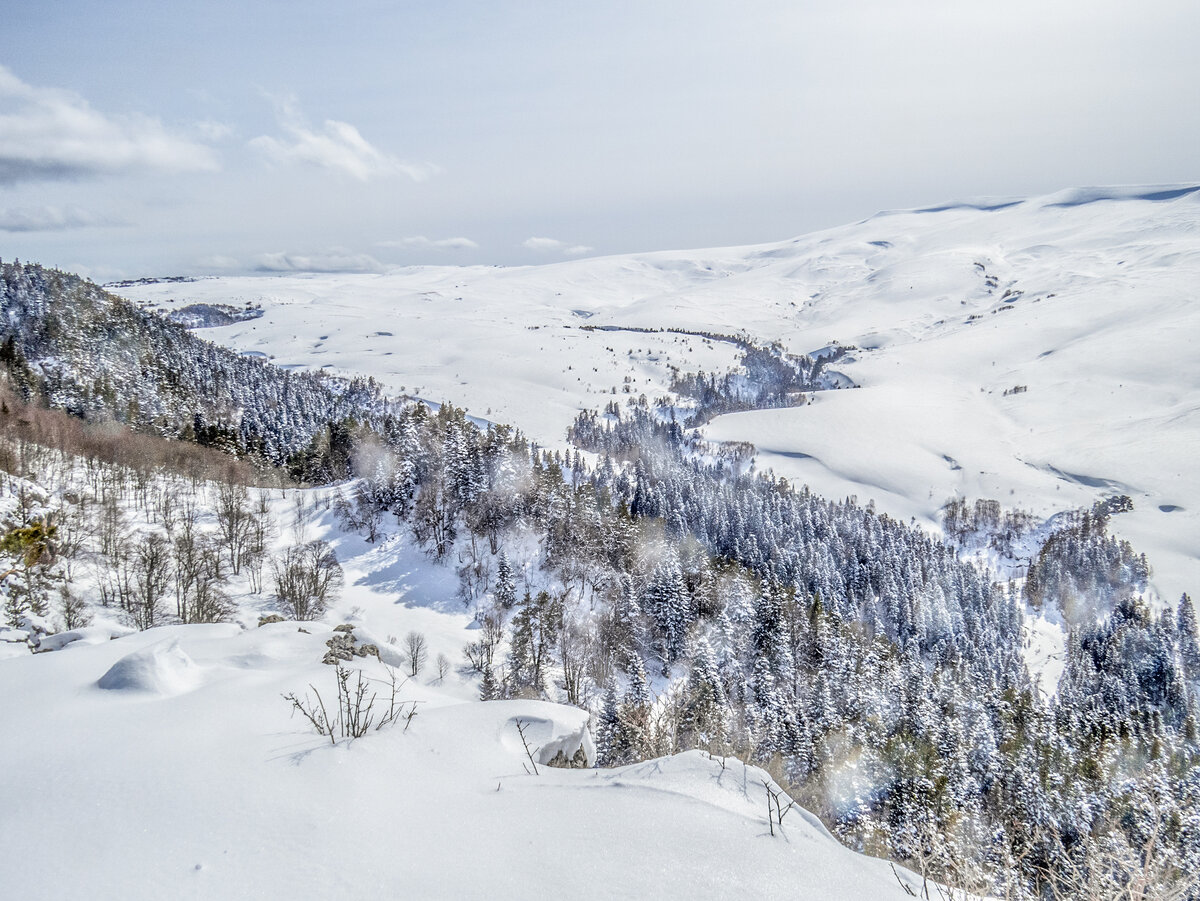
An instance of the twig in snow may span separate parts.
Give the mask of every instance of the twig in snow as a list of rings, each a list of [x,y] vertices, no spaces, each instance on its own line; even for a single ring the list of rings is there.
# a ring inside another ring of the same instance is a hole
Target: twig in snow
[[[525,726],[527,725],[522,719],[516,719],[515,723],[525,749],[528,758],[533,769],[532,775],[539,775],[537,768],[536,762],[534,758],[525,734]]]

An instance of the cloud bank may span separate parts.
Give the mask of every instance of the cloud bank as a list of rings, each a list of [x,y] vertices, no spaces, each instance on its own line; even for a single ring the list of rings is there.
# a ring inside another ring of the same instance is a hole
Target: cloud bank
[[[31,232],[58,231],[91,227],[100,227],[124,224],[108,218],[97,215],[76,207],[60,207],[47,205],[33,208],[0,208],[0,231],[16,233]]]
[[[478,249],[479,245],[474,241],[465,237],[453,237],[442,239],[431,239],[425,236],[413,236],[394,240],[378,242],[376,246],[387,248],[414,250],[442,250],[457,251]]]
[[[310,272],[321,273],[367,273],[383,271],[386,267],[371,255],[338,249],[302,254],[284,252],[261,254],[254,259],[250,268],[255,271],[267,273]]]
[[[141,115],[108,116],[92,108],[84,98],[71,91],[31,86],[0,65],[0,185],[43,180],[82,178],[114,173],[153,170],[169,172],[210,171],[218,169],[216,154],[209,146],[168,130],[158,119]]]

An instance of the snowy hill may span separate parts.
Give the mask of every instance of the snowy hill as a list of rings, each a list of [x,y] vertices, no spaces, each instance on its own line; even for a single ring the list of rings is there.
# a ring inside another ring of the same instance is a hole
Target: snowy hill
[[[408,731],[398,724],[336,748],[290,719],[279,694],[313,684],[330,688],[333,671],[318,662],[328,626],[300,636],[292,622],[241,633],[237,626],[176,627],[52,655],[5,662],[3,714],[7,726],[0,748],[7,772],[28,775],[9,784],[0,831],[12,861],[4,880],[9,897],[86,897],[95,899],[404,897],[419,898],[611,897],[720,898],[732,897],[857,899],[906,897],[887,864],[848,852],[804,811],[792,811],[775,838],[768,833],[762,771],[731,760],[726,768],[699,752],[614,770],[564,770],[543,766],[530,775],[515,723],[528,723],[534,746],[584,741],[586,712],[540,702],[456,703],[434,686],[409,687],[405,695],[424,702]],[[106,687],[105,673],[136,657],[140,675]]]
[[[378,642],[381,660],[357,661],[386,707],[389,690],[384,662],[401,663],[390,634],[420,630],[431,652],[456,658],[473,622],[453,595],[452,577],[396,533],[373,546],[332,526],[329,514],[320,514],[306,528],[336,544],[346,570],[346,592],[323,622],[253,624],[258,597],[239,596],[242,623],[166,626],[109,640],[101,625],[59,637],[63,650],[0,662],[0,758],[8,779],[0,828],[9,862],[3,881],[8,896],[81,899],[409,897],[413,898],[588,897],[726,898],[748,894],[765,898],[885,899],[907,897],[890,865],[844,849],[810,814],[796,808],[774,827],[767,822],[765,772],[696,752],[616,769],[559,769],[547,765],[558,752],[595,760],[585,710],[537,701],[476,702],[475,679],[454,666],[442,677],[430,664],[400,688],[400,700],[417,714],[336,744],[316,734],[281,695],[334,698],[334,668],[321,662],[336,621],[351,622],[360,641]],[[301,497],[316,511],[331,494],[322,490],[271,494],[272,510],[286,523]],[[517,724],[524,727],[534,761],[528,759]]]
[[[373,275],[249,277],[131,286],[123,294],[166,311],[187,303],[263,304],[263,318],[205,331],[206,337],[279,364],[374,376],[391,389],[465,405],[475,415],[517,425],[540,443],[557,446],[578,409],[601,407],[616,394],[666,394],[671,367],[722,372],[735,364],[738,347],[707,336],[639,330],[672,329],[779,339],[794,353],[814,353],[837,341],[857,349],[836,367],[859,389],[822,393],[806,407],[735,414],[712,422],[711,438],[754,442],[760,464],[834,498],[853,494],[896,516],[930,523],[949,496],[989,497],[1045,515],[1090,503],[1104,493],[1129,494],[1136,509],[1113,520],[1113,530],[1149,556],[1158,593],[1169,602],[1200,584],[1200,477],[1190,458],[1200,441],[1200,367],[1191,346],[1200,329],[1194,293],[1200,271],[1200,187],[1150,189],[1076,189],[1041,198],[884,213],[851,225],[772,245],[604,258],[512,269],[420,267]]]
[[[1200,487],[1185,455],[1196,445],[1196,366],[1189,357],[1199,190],[1090,192],[899,213],[773,246],[599,259],[524,269],[408,269],[374,277],[220,279],[137,284],[127,292],[158,310],[253,309],[263,317],[206,328],[232,355],[61,272],[7,264],[0,486],[8,575],[0,650],[0,762],[12,774],[0,834],[14,861],[4,882],[28,897],[420,896],[912,897],[915,877],[842,847],[832,836],[983,892],[1013,885],[1077,892],[1087,867],[1104,883],[1194,888],[1200,771],[1194,737],[1200,628],[1188,599],[1159,616],[1145,605],[1148,551],[1164,597],[1192,584]],[[375,377],[393,391],[467,404],[475,417],[516,424],[543,446],[560,447],[580,408],[607,408],[576,420],[572,435],[600,464],[542,453],[506,428],[478,428],[456,408],[387,402],[366,378],[352,385],[265,365],[270,358],[285,368]],[[855,503],[833,503],[742,471],[744,441],[759,445],[759,465],[929,526],[951,494],[999,499],[947,508],[949,545]],[[721,416],[702,426],[719,450],[659,416],[800,403]],[[269,466],[231,465],[226,451],[249,456],[271,446],[303,489]],[[1025,579],[1016,596],[964,558]],[[1135,538],[1137,550],[1106,536],[1107,523]],[[215,423],[186,413],[212,403]],[[817,816],[789,805],[781,784]]]

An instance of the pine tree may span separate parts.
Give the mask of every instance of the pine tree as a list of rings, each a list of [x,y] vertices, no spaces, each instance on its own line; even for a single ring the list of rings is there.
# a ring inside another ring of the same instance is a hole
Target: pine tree
[[[700,638],[697,642],[686,690],[680,730],[685,746],[708,747],[721,743],[725,737],[726,702],[725,693],[718,674],[715,655],[705,638]]]
[[[1176,615],[1176,630],[1180,656],[1185,672],[1190,679],[1200,678],[1200,631],[1193,602],[1188,594],[1184,593],[1180,598]]]
[[[490,664],[486,664],[484,670],[481,683],[480,696],[480,701],[489,701],[498,699],[500,695],[500,687],[494,675],[492,668]]]
[[[653,619],[659,639],[660,654],[662,658],[664,675],[669,674],[671,665],[685,653],[687,633],[692,621],[689,597],[677,559],[669,559],[660,563],[651,575],[644,594],[643,608]]]
[[[640,663],[642,655],[647,648],[645,629],[642,612],[630,576],[622,576],[620,587],[613,612],[613,643],[616,663],[626,672],[632,672],[634,658]]]
[[[618,691],[615,676],[610,676],[606,686],[598,721],[596,738],[597,758],[597,767],[612,767],[627,762],[629,748],[623,746]]]
[[[635,658],[629,674],[629,686],[620,709],[620,718],[621,730],[618,742],[619,746],[628,748],[630,759],[643,759],[651,754],[652,740],[650,725],[651,706],[653,701],[644,669],[639,658]]]
[[[511,609],[516,600],[516,586],[513,576],[512,570],[505,552],[501,551],[498,559],[496,580],[494,594],[496,605],[503,609]]]

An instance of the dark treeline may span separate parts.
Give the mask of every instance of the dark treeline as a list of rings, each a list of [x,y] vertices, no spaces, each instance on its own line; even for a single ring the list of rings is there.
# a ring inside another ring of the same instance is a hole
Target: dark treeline
[[[316,373],[292,373],[200,340],[182,326],[149,313],[79,277],[33,264],[0,263],[0,368],[6,372],[10,386],[22,396],[89,421],[116,421],[146,433],[195,441],[230,453],[252,456],[277,466],[306,444],[324,425],[350,417],[371,419],[390,407],[372,379],[339,380]]]

